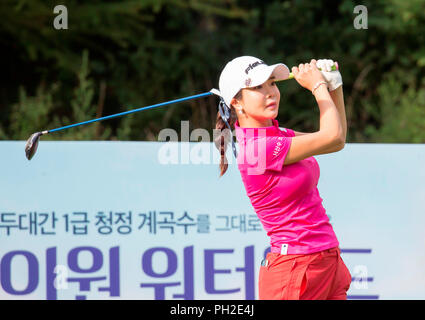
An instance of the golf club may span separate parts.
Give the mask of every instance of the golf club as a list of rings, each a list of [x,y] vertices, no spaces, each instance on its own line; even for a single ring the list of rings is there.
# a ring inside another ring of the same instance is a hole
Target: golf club
[[[209,96],[214,94],[219,95],[219,90],[213,89],[208,92],[203,93],[182,98],[169,101],[135,109],[111,115],[90,120],[57,128],[34,133],[30,136],[26,143],[25,147],[25,151],[27,159],[31,160],[36,153],[39,141],[42,135],[67,129],[91,123],[101,121],[118,117],[141,111],[171,104],[190,100]],[[338,65],[336,61],[334,66],[332,66],[332,71],[339,70]],[[283,80],[293,79],[294,75],[290,73],[288,78]]]
[[[209,96],[215,94],[211,92],[207,92],[195,95],[173,100],[161,103],[135,109],[111,115],[82,122],[61,127],[54,129],[37,132],[31,135],[27,141],[25,149],[26,156],[28,160],[31,160],[35,153],[37,149],[39,140],[42,135],[67,129],[95,122],[101,121],[118,117],[141,111],[158,107],[174,103],[177,103],[203,97]]]

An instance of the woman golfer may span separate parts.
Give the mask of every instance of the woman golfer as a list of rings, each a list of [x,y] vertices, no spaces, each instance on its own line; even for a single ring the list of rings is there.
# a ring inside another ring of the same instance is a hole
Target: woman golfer
[[[267,65],[260,59],[249,56],[243,56],[232,60],[223,68],[219,82],[221,100],[217,117],[216,129],[221,129],[222,134],[214,141],[221,152],[220,177],[227,171],[227,163],[225,152],[229,138],[230,128],[234,125],[239,147],[237,158],[238,167],[248,196],[271,241],[271,250],[261,265],[259,279],[259,299],[346,299],[346,294],[351,282],[351,276],[340,255],[339,243],[327,216],[317,186],[320,174],[319,165],[313,156],[340,151],[344,146],[346,138],[346,122],[343,98],[341,74],[337,71],[331,71],[332,60],[316,60],[291,68],[297,82],[312,93],[320,110],[320,130],[312,133],[297,132],[286,128],[280,128],[277,120],[280,97],[275,81],[287,79],[289,75],[289,69],[283,64]],[[233,144],[233,151],[236,157],[236,150]]]

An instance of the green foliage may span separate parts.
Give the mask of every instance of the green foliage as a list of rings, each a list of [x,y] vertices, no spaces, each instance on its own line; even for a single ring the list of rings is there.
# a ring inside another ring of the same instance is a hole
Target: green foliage
[[[96,116],[96,110],[93,104],[94,89],[92,80],[88,78],[89,72],[88,52],[84,50],[80,70],[77,75],[78,81],[78,85],[73,91],[73,95],[69,103],[72,108],[72,117],[69,118],[65,116],[61,118],[54,114],[54,110],[61,104],[57,102],[60,87],[56,82],[46,89],[43,83],[37,88],[35,96],[29,96],[24,88],[21,87],[19,91],[19,102],[13,105],[10,116],[11,122],[9,129],[11,134],[7,135],[4,131],[0,131],[2,137],[15,140],[27,140],[31,133],[48,129],[52,129],[63,126],[68,124],[81,122],[92,119]],[[81,140],[108,139],[110,136],[111,128],[106,128],[103,133],[99,123],[83,126],[78,129],[70,129],[58,132],[53,135],[46,135],[44,139],[48,140],[60,138],[68,140]]]
[[[54,30],[53,25],[55,2],[38,0],[0,1],[0,49],[3,55],[1,60],[4,82],[0,89],[0,139],[26,139],[31,133],[207,91],[218,86],[219,73],[227,61],[239,55],[261,56],[267,63],[283,62],[290,67],[314,58],[331,58],[339,62],[343,78],[348,126],[348,142],[423,142],[423,84],[419,81],[425,77],[425,0],[365,0],[360,3],[368,8],[368,30],[356,30],[353,25],[355,1],[282,1],[202,0],[194,1],[176,0],[68,1],[64,3],[68,9],[68,30]],[[211,97],[151,110],[55,133],[49,139],[80,139],[156,140],[160,129],[172,128],[180,132],[180,121],[189,120],[191,128],[214,128],[218,101]],[[318,110],[311,95],[294,81],[281,83],[280,125],[300,131],[315,131],[319,127]]]
[[[13,105],[11,115],[10,114],[11,123],[9,128],[10,132],[9,139],[23,140],[28,138],[30,133],[36,132],[41,128],[48,126],[48,115],[53,108],[53,94],[57,89],[57,85],[52,85],[47,92],[43,86],[38,87],[37,90],[36,95],[29,98],[25,90],[22,86],[19,91],[19,102]]]
[[[94,85],[92,80],[88,78],[89,74],[89,69],[88,52],[84,50],[80,71],[78,75],[78,85],[73,92],[73,98],[70,103],[73,113],[72,123],[78,123],[96,118],[96,106],[92,104],[94,96]],[[108,128],[101,134],[100,122],[82,126],[77,129],[72,130],[68,129],[62,133],[66,138],[76,140],[90,140],[99,139],[103,140],[109,138],[111,130]],[[71,124],[70,120],[66,119],[67,124]],[[97,117],[101,117],[99,113]]]
[[[372,126],[367,127],[367,132],[370,136],[371,141],[383,143],[425,143],[425,80],[422,86],[417,90],[415,84],[411,84],[404,88],[398,78],[391,74],[378,88],[379,104],[381,108],[379,115],[382,119],[382,124],[379,130]]]

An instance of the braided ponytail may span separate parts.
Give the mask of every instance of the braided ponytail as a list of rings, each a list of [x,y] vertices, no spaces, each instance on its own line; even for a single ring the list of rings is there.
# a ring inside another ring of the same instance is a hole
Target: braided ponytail
[[[224,175],[228,168],[228,162],[226,157],[226,153],[227,147],[233,137],[230,131],[227,127],[226,124],[221,117],[220,112],[217,112],[216,121],[216,129],[220,130],[220,135],[218,135],[214,142],[216,147],[220,152],[220,157],[221,155],[219,167],[220,173],[220,177]],[[236,112],[233,106],[231,104],[230,109],[230,118],[228,122],[231,128],[233,128],[237,118]],[[240,90],[234,98],[240,99],[242,95]]]

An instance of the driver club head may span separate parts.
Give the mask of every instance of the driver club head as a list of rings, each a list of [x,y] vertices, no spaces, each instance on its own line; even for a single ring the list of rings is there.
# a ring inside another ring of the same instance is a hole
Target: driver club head
[[[42,132],[38,132],[33,134],[32,134],[27,141],[25,148],[26,157],[30,161],[36,152],[38,145],[39,140],[40,138],[43,134]]]

